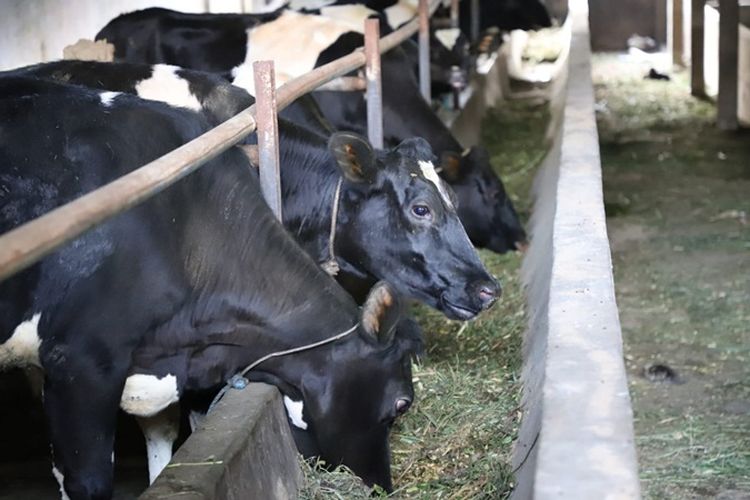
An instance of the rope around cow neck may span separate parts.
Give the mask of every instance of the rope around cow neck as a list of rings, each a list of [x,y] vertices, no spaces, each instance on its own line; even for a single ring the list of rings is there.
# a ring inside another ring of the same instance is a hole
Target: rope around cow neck
[[[339,177],[335,191],[334,196],[328,244],[328,259],[320,264],[323,270],[328,274],[333,277],[337,275],[340,269],[334,253],[334,248],[335,238],[340,196],[343,179],[343,177]]]
[[[245,377],[248,372],[262,363],[272,358],[293,354],[316,348],[336,341],[347,336],[355,331],[359,325],[359,321],[347,330],[325,339],[298,347],[280,351],[273,352],[262,357],[247,366],[242,370],[231,377],[211,402],[206,413],[210,413],[216,405],[230,388],[243,389],[249,383]]]

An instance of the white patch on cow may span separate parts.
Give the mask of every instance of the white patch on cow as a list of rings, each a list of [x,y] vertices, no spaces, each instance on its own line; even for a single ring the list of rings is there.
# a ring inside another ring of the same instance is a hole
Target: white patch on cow
[[[440,29],[435,31],[435,35],[437,39],[444,47],[450,51],[454,48],[459,37],[461,33],[460,29],[456,28],[451,28],[447,29]]]
[[[398,3],[385,9],[385,13],[388,25],[392,28],[396,29],[407,23],[418,14],[418,0],[399,0]]]
[[[202,107],[196,96],[190,91],[188,81],[178,76],[175,72],[181,69],[175,66],[161,64],[153,65],[153,71],[151,77],[140,81],[135,87],[136,92],[138,96],[147,99],[163,102],[178,107],[183,107],[197,111],[201,111]]]
[[[361,4],[352,4],[350,5],[339,5],[320,8],[321,15],[333,19],[335,19],[349,26],[351,31],[364,32],[364,24],[367,18],[377,12]]]
[[[453,208],[453,205],[441,178],[438,175],[432,162],[419,160],[418,163],[425,179],[431,182],[435,185],[444,201],[449,208]]]
[[[305,430],[309,427],[303,418],[303,401],[294,402],[292,399],[285,395],[283,398],[286,409],[289,417],[293,424],[297,427],[301,429]]]
[[[170,405],[179,401],[179,396],[177,388],[177,378],[173,375],[169,374],[162,378],[145,374],[136,374],[129,376],[126,380],[121,399],[120,406],[122,410],[131,415],[142,417],[150,417],[162,411]]]
[[[337,0],[291,0],[288,5],[292,10],[298,11],[304,9],[311,9],[309,10],[319,9],[325,6],[333,4]]]
[[[245,61],[239,66],[232,70],[233,84],[247,90],[251,95],[255,95],[254,76],[252,62],[263,60],[273,60],[275,65],[275,86],[279,87],[288,81],[312,70],[321,52],[330,46],[344,33],[354,31],[362,33],[365,26],[354,27],[347,22],[322,16],[302,14],[287,9],[275,20],[247,30],[248,40]]]
[[[114,99],[116,97],[121,94],[120,92],[116,92],[106,91],[106,92],[99,93],[101,102],[105,107],[109,107]]]
[[[53,475],[58,483],[60,492],[61,500],[69,500],[69,497],[66,492],[64,488],[64,478],[63,474],[59,471],[55,465],[53,465],[52,470]]]
[[[31,318],[19,324],[15,329],[10,338],[0,345],[0,371],[6,368],[17,367],[25,367],[31,365],[40,367],[39,352],[39,348],[41,344],[41,340],[38,335],[38,324],[42,313],[35,313]]]

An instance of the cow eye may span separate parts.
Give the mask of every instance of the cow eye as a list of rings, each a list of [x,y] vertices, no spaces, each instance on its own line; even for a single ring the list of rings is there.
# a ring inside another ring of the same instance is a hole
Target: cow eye
[[[400,416],[407,412],[411,405],[411,400],[405,398],[401,398],[396,401],[395,408],[397,416]]]
[[[431,214],[429,207],[425,205],[419,204],[412,206],[412,210],[413,214],[419,218],[430,218]]]

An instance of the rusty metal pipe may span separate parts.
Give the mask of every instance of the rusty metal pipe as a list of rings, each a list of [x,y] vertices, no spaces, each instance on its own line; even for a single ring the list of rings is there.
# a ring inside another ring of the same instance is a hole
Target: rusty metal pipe
[[[260,183],[264,198],[278,220],[282,222],[282,211],[280,177],[277,110],[274,66],[273,61],[258,61],[253,63],[254,77],[256,96],[256,113]]]
[[[427,102],[431,103],[430,59],[429,50],[429,4],[428,0],[419,0],[419,10],[418,14],[419,22],[419,34],[418,38],[419,44],[419,82],[422,95]]]
[[[366,60],[365,71],[366,78],[367,120],[368,139],[375,148],[382,149],[384,145],[383,136],[383,118],[382,95],[381,65],[379,48],[380,34],[379,19],[366,19],[365,24],[365,56]]]

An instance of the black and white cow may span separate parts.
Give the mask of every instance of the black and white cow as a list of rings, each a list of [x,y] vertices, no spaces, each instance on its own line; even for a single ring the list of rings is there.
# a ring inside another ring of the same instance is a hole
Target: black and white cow
[[[320,264],[329,260],[329,240],[337,185],[341,178],[341,189],[335,226],[334,255],[340,269],[339,279],[358,301],[363,301],[371,287],[380,279],[388,281],[397,292],[435,307],[454,319],[469,319],[490,306],[500,294],[499,286],[482,265],[463,228],[455,210],[452,190],[435,174],[430,146],[420,139],[406,140],[393,149],[377,153],[363,140],[352,136],[349,144],[360,160],[357,165],[336,159],[327,146],[327,138],[283,120],[279,122],[283,214],[284,224],[308,253]],[[122,91],[196,110],[204,109],[211,120],[218,123],[248,106],[253,100],[246,92],[227,83],[215,75],[162,65],[149,66],[123,63],[101,63],[81,61],[59,61],[15,70],[9,74],[32,75],[86,85],[108,91]]]
[[[165,63],[230,75],[236,85],[253,91],[252,60],[275,59],[278,84],[362,46],[363,37],[353,25],[331,18],[305,15],[292,11],[283,11],[271,21],[247,27],[234,17],[244,15],[208,15],[176,13],[165,9],[147,9],[117,17],[97,34],[97,39],[105,39],[115,45],[115,55],[118,60],[149,63]],[[410,60],[401,50],[395,49],[383,55],[384,125],[387,140],[393,145],[407,138],[416,136],[426,138],[438,156],[446,157],[451,168],[440,173],[449,183],[460,182],[462,186],[458,191],[460,216],[473,243],[497,252],[503,252],[525,245],[526,235],[500,180],[488,162],[484,153],[460,155],[461,146],[421,97]],[[316,92],[315,96],[329,121],[338,129],[364,132],[366,125],[365,103],[362,93]]]
[[[368,17],[378,17],[381,21],[381,33],[385,35],[407,23],[418,15],[418,0],[326,0],[319,2],[307,2],[302,0],[289,2],[290,7],[298,11],[342,20],[355,26],[361,26]],[[430,76],[433,95],[452,92],[456,86],[460,90],[466,86],[471,62],[468,39],[459,28],[441,28],[430,24]],[[402,45],[409,55],[415,74],[418,69],[418,55],[417,34]]]
[[[0,283],[0,368],[33,364],[44,371],[44,406],[51,436],[55,468],[63,493],[75,500],[111,497],[114,430],[118,408],[147,419],[160,414],[188,394],[217,390],[231,374],[265,354],[307,344],[350,330],[348,336],[316,349],[267,361],[249,373],[251,378],[275,383],[282,391],[302,448],[333,464],[344,463],[368,482],[392,489],[387,438],[391,424],[414,400],[409,359],[419,341],[401,331],[414,332],[413,325],[399,329],[400,301],[385,283],[375,287],[360,312],[351,298],[303,252],[275,219],[259,195],[258,180],[242,153],[234,147],[162,193],[92,229],[35,264]],[[199,114],[131,96],[29,78],[5,77],[0,79],[0,228],[1,234],[140,166],[204,132],[210,124]],[[345,149],[350,137],[343,135],[331,138],[334,151]]]
[[[552,23],[551,17],[542,0],[479,0],[479,33],[491,28],[497,28],[503,31],[522,30],[529,30],[550,27]],[[462,32],[467,36],[471,36],[472,2],[467,0],[459,2],[459,25]],[[447,8],[442,12],[447,16]]]

